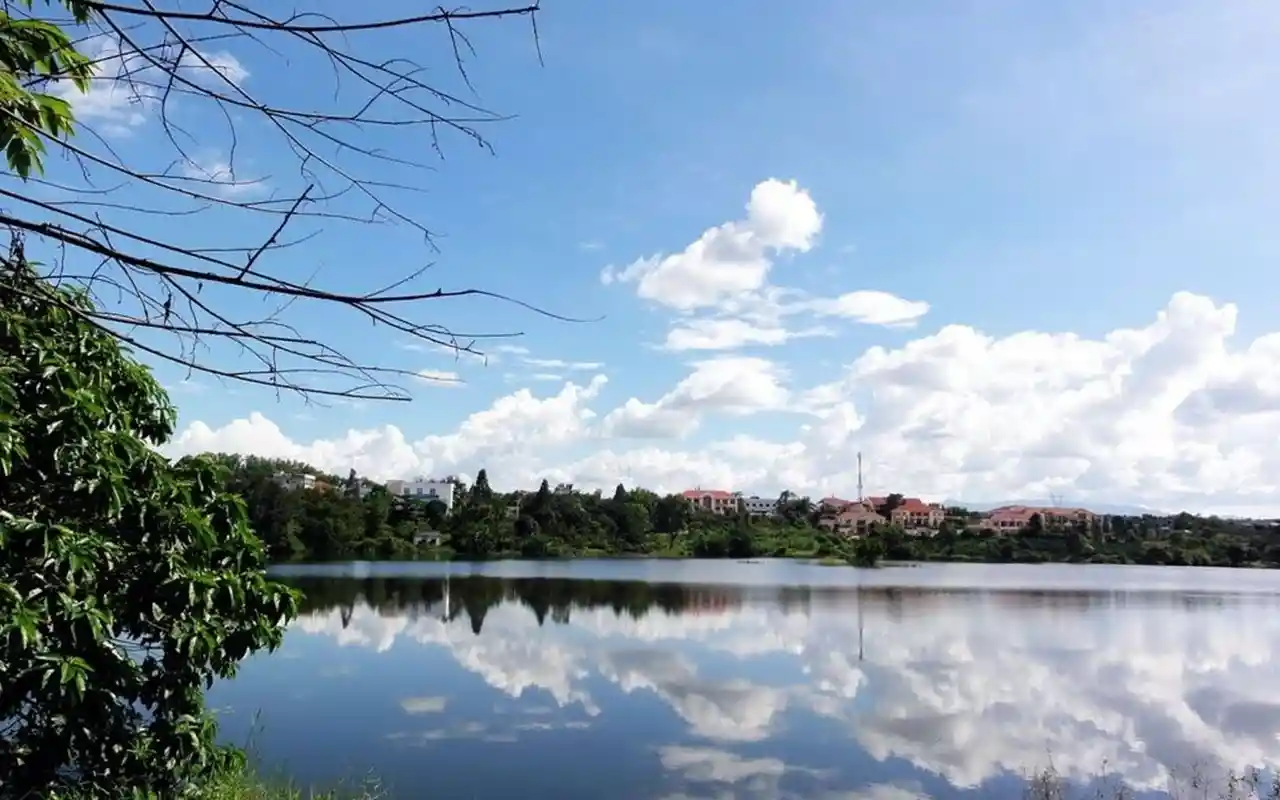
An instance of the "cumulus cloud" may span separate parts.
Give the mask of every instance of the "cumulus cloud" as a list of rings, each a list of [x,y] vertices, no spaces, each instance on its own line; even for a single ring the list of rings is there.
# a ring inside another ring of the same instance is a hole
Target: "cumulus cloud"
[[[740,416],[764,410],[783,408],[790,396],[784,384],[786,374],[777,364],[762,358],[740,357],[724,357],[695,363],[693,371],[670,391],[651,404],[632,398],[604,419],[605,432],[614,436],[644,438],[677,438],[688,434],[697,426],[703,413],[714,412]]]
[[[94,75],[86,92],[82,92],[68,81],[55,81],[50,91],[71,103],[77,120],[95,125],[100,132],[108,135],[123,136],[143,125],[157,107],[165,89],[167,78],[145,56],[116,38],[102,35],[85,42],[81,49],[94,65]],[[240,86],[249,76],[249,72],[234,55],[221,51],[197,51],[185,50],[177,63],[175,73],[193,82],[205,85],[226,80]]]
[[[757,185],[752,191],[745,220],[725,223],[710,229],[680,253],[641,259],[620,270],[608,268],[602,273],[602,282],[636,283],[638,296],[677,310],[689,311],[714,305],[727,297],[763,288],[771,265],[770,253],[789,251],[807,251],[812,247],[821,229],[822,218],[812,197],[795,183],[769,179]]]
[[[625,268],[606,267],[601,274],[603,284],[634,283],[638,296],[679,313],[662,347],[668,350],[726,350],[751,345],[775,346],[796,338],[835,335],[831,329],[815,325],[792,328],[782,322],[787,317],[837,317],[872,325],[911,326],[930,309],[924,301],[910,301],[882,291],[858,290],[831,298],[812,298],[802,292],[772,285],[768,279],[776,258],[787,253],[805,253],[815,247],[824,221],[813,198],[794,181],[768,179],[756,185],[751,194],[745,219],[725,223],[705,231],[702,236],[679,253],[637,260]],[[703,316],[689,317],[690,312],[700,312]]]
[[[260,412],[219,426],[194,421],[167,448],[173,454],[220,450],[301,459],[341,474],[351,467],[378,478],[427,473],[470,473],[484,466],[497,486],[533,487],[544,477],[588,487],[612,487],[622,475],[661,492],[703,484],[772,494],[787,489],[811,494],[848,493],[856,483],[856,453],[863,452],[868,486],[877,491],[904,491],[933,498],[998,499],[1063,495],[1071,502],[1133,502],[1156,508],[1262,513],[1280,511],[1280,455],[1268,444],[1280,437],[1280,333],[1267,334],[1249,342],[1235,342],[1236,306],[1181,292],[1145,326],[1118,329],[1093,339],[1075,334],[1022,331],[997,338],[966,325],[949,325],[896,347],[871,347],[818,383],[795,385],[786,368],[768,359],[727,356],[695,362],[675,386],[657,397],[629,398],[612,408],[597,406],[604,375],[544,395],[524,387],[466,418],[455,431],[412,439],[396,426],[351,431],[334,438],[298,443]],[[778,410],[770,419],[774,434],[699,439],[684,447],[660,440],[696,436],[708,420],[731,420]],[[646,446],[623,439],[654,440]]]

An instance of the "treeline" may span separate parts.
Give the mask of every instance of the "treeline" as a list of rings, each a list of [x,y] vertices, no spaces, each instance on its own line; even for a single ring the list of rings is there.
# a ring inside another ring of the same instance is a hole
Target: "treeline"
[[[501,493],[492,489],[482,469],[471,486],[454,479],[455,499],[451,513],[441,502],[398,497],[352,473],[341,479],[300,463],[223,454],[212,457],[228,469],[228,489],[244,498],[252,524],[275,560],[422,557],[476,559],[507,557],[539,558],[620,555],[719,558],[786,557],[827,559],[869,566],[883,560],[1006,562],[1056,562],[1214,566],[1272,566],[1280,564],[1280,531],[1268,523],[1181,514],[1170,517],[1100,517],[1088,524],[1047,527],[1037,514],[1023,530],[994,534],[976,528],[976,513],[952,507],[937,532],[910,532],[891,524],[878,526],[865,536],[851,537],[828,531],[822,526],[824,511],[803,497],[783,494],[777,515],[766,518],[715,515],[695,509],[683,497],[618,486],[611,495],[542,483],[536,492]],[[276,474],[316,476],[319,489],[289,489],[276,481]]]
[[[1035,518],[1022,530],[992,534],[969,528],[955,528],[946,524],[933,536],[914,536],[892,526],[878,528],[851,544],[851,562],[869,565],[881,560],[1007,563],[1077,563],[1239,567],[1280,567],[1280,531],[1264,523],[1202,518],[1183,513],[1174,517],[1109,517],[1090,525],[1075,525],[1059,528],[1045,527]]]
[[[353,473],[341,479],[302,463],[220,453],[211,457],[228,469],[227,489],[244,498],[253,525],[274,559],[405,558],[428,553],[438,557],[479,558],[510,557],[540,558],[624,554],[746,558],[758,555],[843,558],[843,538],[819,529],[816,512],[804,501],[794,501],[781,517],[768,520],[718,516],[695,510],[683,497],[618,486],[612,495],[577,491],[567,486],[551,487],[545,480],[536,492],[503,493],[492,490],[483,469],[471,486],[455,479],[455,500],[451,513],[441,502],[391,496],[382,485],[367,482]],[[276,480],[277,474],[315,476],[319,489],[288,488]]]

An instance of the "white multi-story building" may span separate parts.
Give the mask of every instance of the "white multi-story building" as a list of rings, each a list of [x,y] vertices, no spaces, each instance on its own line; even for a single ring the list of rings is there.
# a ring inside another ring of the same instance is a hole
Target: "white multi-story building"
[[[773,515],[777,513],[778,505],[778,498],[765,498],[753,495],[753,496],[742,498],[742,506],[744,511],[751,516],[756,517]]]
[[[421,500],[425,502],[435,500],[441,502],[449,512],[453,508],[455,497],[455,486],[452,482],[418,479],[407,481],[389,481],[387,485],[388,491],[407,499]],[[399,491],[393,491],[393,484],[395,484]]]

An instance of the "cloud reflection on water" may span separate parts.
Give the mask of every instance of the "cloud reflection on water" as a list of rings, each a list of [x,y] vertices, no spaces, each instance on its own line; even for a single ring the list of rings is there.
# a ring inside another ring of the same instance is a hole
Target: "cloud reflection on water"
[[[1111,770],[1139,789],[1167,786],[1171,770],[1196,765],[1274,764],[1280,756],[1280,706],[1272,697],[1280,675],[1280,601],[1267,597],[1190,597],[1178,594],[917,591],[906,588],[782,590],[735,587],[683,587],[684,601],[642,602],[630,586],[588,600],[608,603],[586,608],[572,586],[559,586],[555,597],[539,596],[539,583],[470,578],[452,581],[451,605],[435,596],[406,601],[393,587],[347,584],[341,599],[313,595],[315,607],[297,621],[291,634],[323,636],[340,645],[386,652],[404,643],[442,649],[460,666],[512,699],[543,691],[562,709],[576,706],[587,716],[608,715],[613,692],[650,694],[670,708],[696,742],[660,746],[656,755],[664,768],[681,776],[691,792],[712,782],[766,796],[789,771],[819,775],[826,765],[789,766],[786,758],[765,753],[772,742],[797,737],[811,720],[824,720],[846,736],[843,746],[882,762],[899,758],[960,788],[1052,764],[1066,777],[1085,780]],[[921,797],[915,788],[887,784],[842,797]]]

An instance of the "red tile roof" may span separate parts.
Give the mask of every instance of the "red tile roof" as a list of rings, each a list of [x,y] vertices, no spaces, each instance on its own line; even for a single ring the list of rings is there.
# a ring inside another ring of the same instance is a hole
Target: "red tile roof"
[[[685,490],[682,494],[685,498],[692,499],[696,499],[704,497],[710,497],[720,499],[731,499],[735,496],[732,492],[717,490],[709,490],[696,489],[692,490]]]
[[[995,519],[1014,520],[1022,519],[1029,520],[1034,514],[1067,516],[1088,515],[1092,513],[1086,509],[1080,508],[1046,507],[1038,507],[1015,505],[996,508],[989,512],[988,517]]]
[[[929,514],[939,511],[917,498],[904,498],[903,502],[893,511],[898,512],[914,514]]]
[[[855,502],[834,496],[830,496],[821,499],[818,504],[830,507],[842,507],[850,505]]]
[[[856,521],[862,519],[866,519],[883,521],[884,518],[876,512],[861,505],[854,504],[842,510],[837,514],[836,519],[840,521]]]

